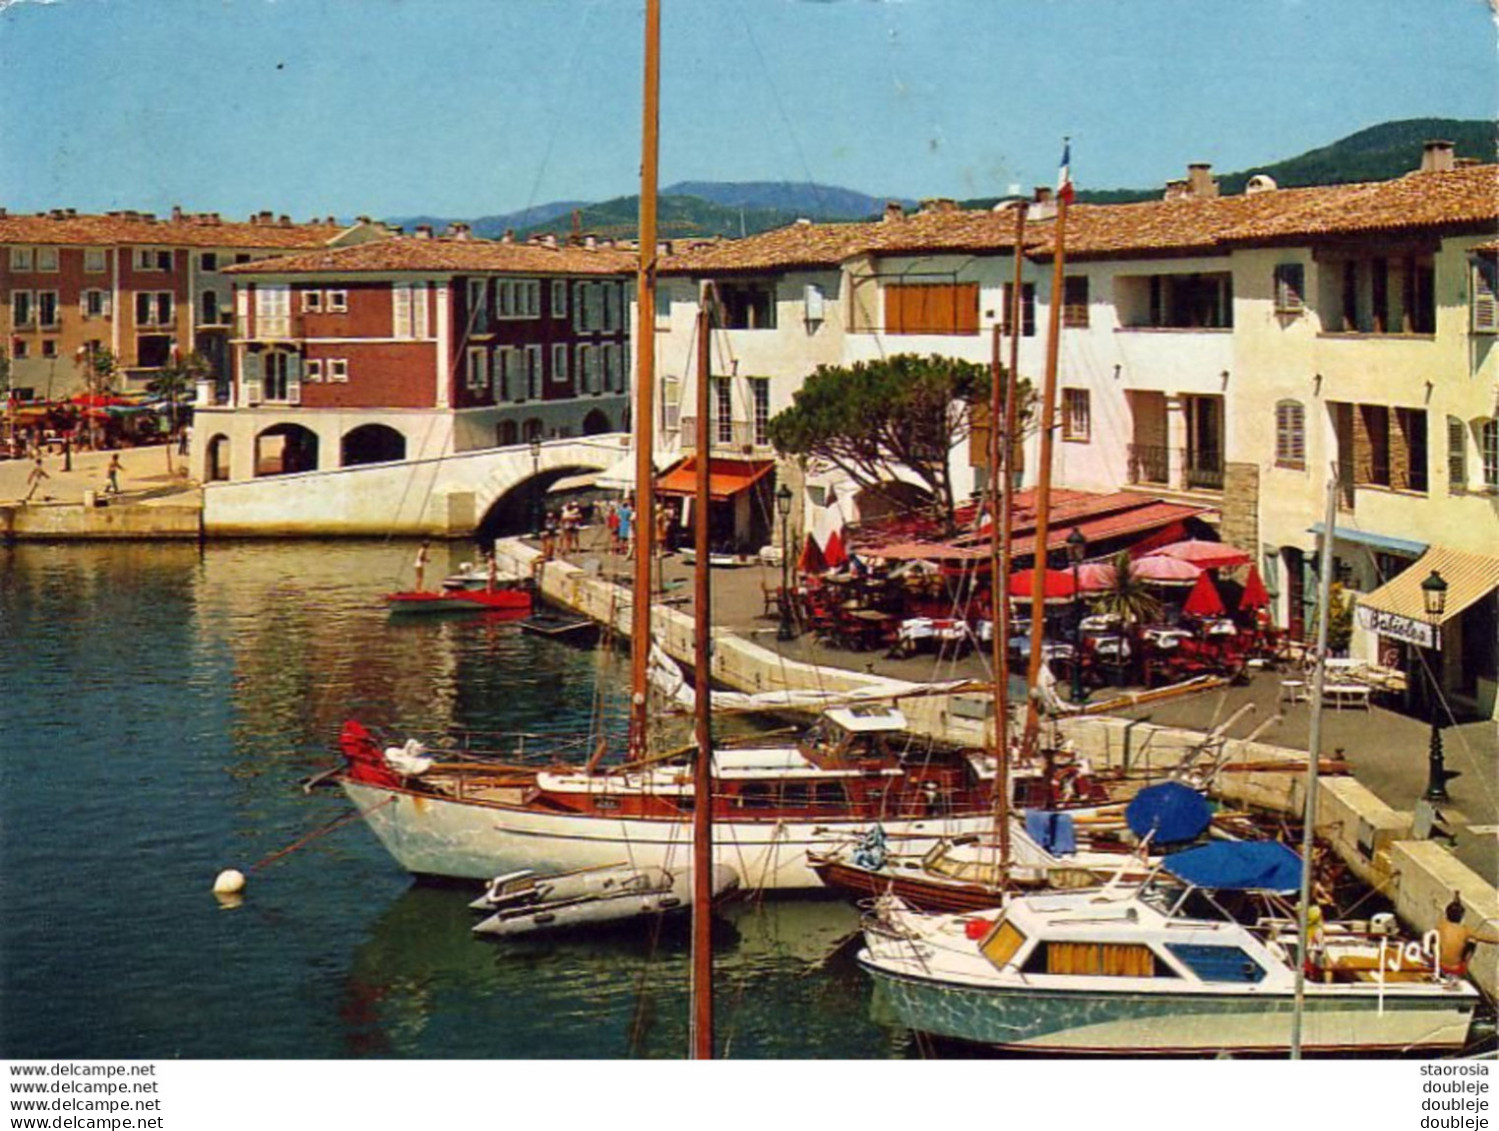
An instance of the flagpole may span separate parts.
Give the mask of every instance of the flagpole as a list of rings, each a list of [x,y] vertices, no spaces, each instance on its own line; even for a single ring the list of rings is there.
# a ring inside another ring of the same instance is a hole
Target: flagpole
[[[1047,547],[1050,530],[1050,500],[1054,439],[1056,390],[1064,281],[1066,223],[1072,192],[1070,173],[1070,139],[1066,139],[1064,147],[1057,197],[1054,245],[1054,268],[1048,315],[1048,335],[1040,425],[1039,469],[1036,492],[1037,512],[1032,577],[1030,653],[1027,677],[1027,709],[1023,743],[1024,754],[1029,758],[1035,754],[1039,729],[1039,710],[1036,691],[1043,659],[1045,574],[1048,558]],[[1073,656],[1073,663],[1080,662],[1081,656]]]

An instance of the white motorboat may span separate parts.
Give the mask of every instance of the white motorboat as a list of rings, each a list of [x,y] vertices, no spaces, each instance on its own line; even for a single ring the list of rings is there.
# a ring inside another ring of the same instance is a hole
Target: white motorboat
[[[1294,916],[1260,914],[1248,923],[1224,910],[1236,904],[1274,906],[1271,894],[1296,891],[1301,858],[1279,844],[1223,842],[1169,856],[1145,883],[1014,896],[1002,909],[963,915],[923,915],[887,896],[867,920],[860,960],[902,1023],[913,1030],[945,1038],[1043,1054],[1285,1054],[1291,1046],[1298,950]],[[1394,938],[1392,918],[1325,925],[1309,946],[1302,1041],[1309,1053],[1449,1051],[1464,1046],[1480,995],[1468,982],[1442,975],[1433,962],[1434,943]]]
[[[692,905],[691,871],[619,864],[543,875],[527,869],[495,878],[469,907],[491,913],[473,928],[475,933],[500,937],[512,937],[576,927],[595,926],[687,910]],[[730,868],[715,866],[710,887],[715,898],[738,887],[738,877]]]

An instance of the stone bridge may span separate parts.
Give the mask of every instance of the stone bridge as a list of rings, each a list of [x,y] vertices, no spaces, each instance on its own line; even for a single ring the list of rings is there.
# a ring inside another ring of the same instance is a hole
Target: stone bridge
[[[628,435],[618,433],[542,441],[534,454],[529,443],[439,456],[205,484],[203,524],[206,536],[422,536],[459,538],[474,534],[494,509],[509,506],[517,508],[515,525],[522,524],[547,487],[561,478],[605,470],[627,456]]]

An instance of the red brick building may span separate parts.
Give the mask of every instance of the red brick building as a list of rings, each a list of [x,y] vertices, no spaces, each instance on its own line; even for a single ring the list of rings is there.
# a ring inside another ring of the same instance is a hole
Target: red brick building
[[[629,310],[634,254],[610,247],[479,241],[460,228],[450,237],[402,237],[230,267],[238,331],[232,343],[234,380],[230,404],[200,412],[197,433],[205,479],[229,479],[446,455],[529,440],[606,433],[628,425]]]

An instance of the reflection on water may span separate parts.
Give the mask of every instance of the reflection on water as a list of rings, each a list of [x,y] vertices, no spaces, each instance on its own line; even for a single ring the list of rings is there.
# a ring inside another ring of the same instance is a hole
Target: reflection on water
[[[225,909],[208,892],[219,869],[251,866],[347,811],[335,790],[304,795],[298,781],[331,763],[336,730],[351,713],[372,724],[456,737],[475,730],[578,735],[599,724],[617,729],[626,709],[621,660],[521,634],[514,623],[475,617],[390,620],[378,598],[408,581],[411,546],[397,543],[255,543],[219,545],[23,546],[0,550],[0,932],[0,1055],[46,1057],[566,1057],[679,1056],[686,1047],[686,947],[682,930],[503,944],[472,938],[466,890],[412,886],[357,821],[252,874],[244,903]],[[842,942],[856,927],[856,913],[837,902],[803,900],[732,905],[715,940],[720,1044],[735,1057],[889,1056],[903,1047],[868,1019],[869,987]],[[462,545],[436,554],[434,575],[472,554]]]

